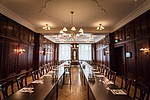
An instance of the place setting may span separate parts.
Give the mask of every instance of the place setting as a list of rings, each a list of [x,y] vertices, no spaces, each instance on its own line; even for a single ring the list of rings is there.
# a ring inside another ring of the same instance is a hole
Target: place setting
[[[104,80],[100,79],[99,81],[103,83],[104,85],[108,85],[115,84],[107,78],[102,79]]]
[[[35,84],[44,84],[44,80],[36,80],[31,83]]]
[[[25,93],[33,93],[34,92],[33,89],[35,88],[29,87],[25,87],[20,90],[18,91]]]
[[[110,89],[111,92],[115,95],[127,95],[127,93],[122,89]]]

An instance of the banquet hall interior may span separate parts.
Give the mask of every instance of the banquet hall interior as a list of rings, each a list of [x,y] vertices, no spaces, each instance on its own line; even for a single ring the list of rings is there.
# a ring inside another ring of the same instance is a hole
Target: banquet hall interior
[[[0,100],[150,100],[150,21],[150,0],[0,0]]]

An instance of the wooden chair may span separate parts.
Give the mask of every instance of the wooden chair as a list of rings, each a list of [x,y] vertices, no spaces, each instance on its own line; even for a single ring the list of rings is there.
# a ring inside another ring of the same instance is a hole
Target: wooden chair
[[[36,71],[32,71],[32,80],[34,81],[39,79],[39,70],[34,70]]]
[[[101,66],[100,69],[100,73],[103,74],[104,74],[105,69],[104,66]]]
[[[110,68],[109,67],[105,67],[105,69],[104,73],[105,77],[109,78],[110,70]]]
[[[48,64],[45,68],[45,72],[48,73],[49,71],[49,69]]]
[[[14,94],[13,84],[13,80],[12,80],[5,82],[1,84],[0,85],[0,91],[2,92],[3,96],[4,99],[8,98],[7,97],[13,94]],[[11,88],[11,92],[10,95],[8,94],[8,90],[9,86]]]
[[[71,84],[71,66],[70,65],[68,66],[64,66],[65,72],[64,73],[66,77],[69,76],[69,81],[71,86],[72,82]],[[67,83],[67,85],[68,85],[68,84]]]
[[[131,88],[132,80],[127,79],[127,77],[124,76],[122,76],[122,80],[124,80],[124,81],[122,81],[123,83],[121,83],[121,88],[124,89],[127,93],[128,96],[130,94],[130,88]],[[125,82],[124,82],[125,81]],[[125,83],[125,84],[124,84]]]
[[[39,69],[39,73],[40,77],[44,75],[45,74],[44,69],[44,67]]]
[[[134,89],[134,94],[133,99],[140,100],[149,100],[149,97],[150,91],[149,87],[145,85],[142,83],[135,82]],[[141,95],[137,96],[137,92],[138,88],[140,90],[140,94]]]
[[[115,85],[116,77],[116,72],[111,70],[109,76],[109,80],[113,81]]]
[[[24,75],[18,76],[16,79],[18,90],[19,90],[24,87],[27,86],[27,77],[25,73]]]

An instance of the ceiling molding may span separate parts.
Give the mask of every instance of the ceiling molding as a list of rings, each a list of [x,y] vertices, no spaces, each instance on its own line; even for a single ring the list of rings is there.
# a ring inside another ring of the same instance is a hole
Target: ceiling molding
[[[33,25],[27,21],[23,18],[19,16],[14,12],[8,9],[4,6],[0,4],[0,13],[6,16],[20,24],[30,29],[35,32],[36,32],[34,25]]]
[[[115,24],[117,25],[111,26],[113,27],[106,30],[100,31],[93,30],[92,27],[90,30],[90,28],[88,29],[87,27],[87,30],[85,29],[86,30],[85,33],[93,33],[100,34],[111,33],[115,31],[129,22],[139,16],[145,12],[150,9],[150,4],[149,0],[145,0],[144,2],[133,11],[132,10],[130,14],[129,14],[117,23]],[[4,6],[0,4],[0,13],[1,13],[6,16],[17,22],[26,27],[37,33],[41,33],[46,34],[44,33],[49,34],[58,33],[60,32],[56,29],[53,29],[49,31],[42,30],[42,28],[40,27],[36,27],[28,21],[23,18],[22,17],[18,15],[14,12],[10,10]]]
[[[141,15],[145,12],[149,10],[150,8],[150,1],[148,0],[147,0],[144,2],[137,8],[133,11],[127,16],[125,17],[120,21],[112,28],[112,32],[113,32],[122,27],[123,26],[137,17]]]

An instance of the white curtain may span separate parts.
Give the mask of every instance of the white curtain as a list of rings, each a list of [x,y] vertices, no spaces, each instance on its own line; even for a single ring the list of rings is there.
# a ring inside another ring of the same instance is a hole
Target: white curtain
[[[70,44],[59,44],[59,61],[64,60],[70,60],[71,58],[71,49]]]
[[[79,60],[91,60],[91,51],[92,47],[91,49],[91,44],[79,44]]]

